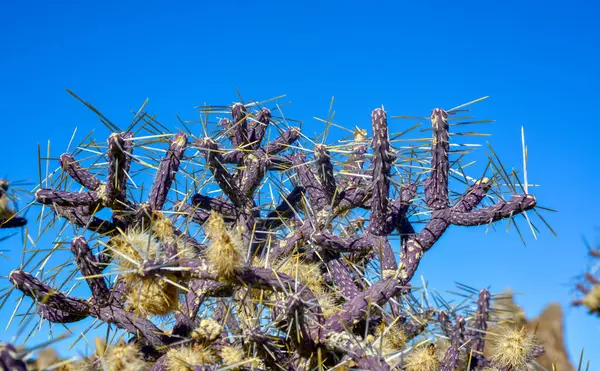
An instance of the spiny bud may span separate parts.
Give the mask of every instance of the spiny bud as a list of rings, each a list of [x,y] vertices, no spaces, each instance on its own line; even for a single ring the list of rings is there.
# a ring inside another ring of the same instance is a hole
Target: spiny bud
[[[147,314],[154,315],[163,316],[173,312],[178,308],[179,304],[178,298],[179,292],[177,287],[164,279],[159,277],[150,277],[141,279],[133,280],[130,284],[128,292],[128,301],[129,307],[145,317]],[[177,277],[168,274],[165,278],[175,282]]]
[[[206,224],[205,230],[210,240],[210,244],[206,250],[206,257],[212,267],[220,277],[227,279],[231,279],[237,270],[243,266],[245,255],[243,251],[242,243],[237,233],[233,231],[229,231],[226,227],[222,216],[213,210]]]
[[[142,355],[136,343],[130,343],[128,344],[122,343],[107,347],[103,357],[101,359],[102,369],[109,371],[135,371],[146,370],[149,368],[146,363],[142,358]]]
[[[501,368],[505,368],[522,369],[535,358],[536,344],[534,336],[523,327],[519,328],[512,326],[505,326],[500,329],[496,339],[492,343],[491,352],[492,354],[491,359],[494,365]]]
[[[289,257],[291,258],[286,258],[274,264],[274,268],[279,272],[286,274],[304,284],[315,294],[323,293],[323,285],[324,281],[320,263],[316,262],[315,263],[303,261],[296,257]]]
[[[339,311],[340,311],[339,305],[336,302],[336,300],[333,294],[324,291],[316,295],[318,303],[322,310],[324,318],[328,319]]]
[[[221,350],[220,355],[225,365],[230,366],[235,365],[241,363],[244,359],[244,352],[242,346],[224,346]]]
[[[218,358],[212,350],[201,345],[195,344],[191,346],[183,346],[170,349],[167,353],[167,371],[191,371],[195,370],[196,366],[199,366],[207,364],[213,364],[218,362]]]
[[[129,269],[137,267],[134,262],[140,262],[146,260],[152,260],[159,254],[160,246],[150,235],[136,230],[128,230],[126,233],[120,234],[113,237],[109,240],[108,245],[114,252],[114,256],[118,259],[119,266],[123,269]]]
[[[151,227],[154,234],[159,240],[165,241],[174,239],[174,232],[173,226],[171,220],[159,212],[154,212],[152,218],[152,223]]]
[[[440,362],[438,359],[435,348],[434,344],[430,344],[426,346],[421,346],[414,350],[409,353],[405,360],[406,371],[438,371],[440,368]]]
[[[220,336],[224,329],[223,326],[213,319],[208,318],[206,319],[202,319],[198,328],[194,329],[191,335],[192,338],[206,341],[211,342],[215,340]]]
[[[402,350],[406,346],[407,338],[403,328],[396,323],[388,327],[382,323],[383,324],[376,329],[376,335],[380,336],[383,348],[389,350],[389,354],[394,351]]]

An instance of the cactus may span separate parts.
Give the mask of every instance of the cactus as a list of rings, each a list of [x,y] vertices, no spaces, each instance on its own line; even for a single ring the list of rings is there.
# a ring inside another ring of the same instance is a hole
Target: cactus
[[[360,127],[335,145],[304,137],[299,127],[285,126],[289,121],[266,108],[268,102],[203,108],[203,132],[188,129],[172,134],[145,112],[138,112],[128,130],[121,130],[102,115],[101,120],[113,131],[104,147],[94,142],[77,147],[101,154],[99,160],[86,167],[81,151],[60,155],[57,175],[35,191],[35,200],[42,208],[40,220],[50,220],[49,232],[64,220],[71,228],[61,228],[56,241],[68,244],[78,272],[87,286],[68,293],[64,285],[76,274],[61,263],[49,277],[33,273],[34,268],[23,266],[11,271],[9,281],[23,295],[32,299],[36,313],[45,321],[66,326],[91,318],[117,331],[121,338],[86,359],[85,368],[101,369],[123,364],[147,370],[199,370],[220,368],[286,370],[351,367],[373,370],[406,369],[438,370],[499,368],[515,370],[532,361],[541,350],[529,338],[511,342],[515,334],[505,335],[513,356],[502,355],[502,341],[496,357],[486,358],[483,352],[488,324],[494,321],[488,289],[470,293],[473,311],[447,304],[440,309],[417,302],[411,281],[423,259],[450,226],[479,226],[513,218],[537,207],[535,197],[514,187],[515,174],[510,175],[493,159],[480,178],[467,177],[454,154],[454,147],[463,155],[470,147],[451,146],[451,122],[459,123],[463,106],[451,110],[434,109],[428,119],[433,135],[425,141],[394,147],[399,137],[389,133],[388,113],[381,107],[371,113],[372,139]],[[505,199],[501,183],[509,183],[512,195]],[[142,185],[153,173],[154,180],[146,191]],[[167,142],[165,151],[154,147]],[[90,293],[87,299],[75,293]],[[463,189],[453,191],[455,182]]]
[[[582,306],[586,308],[590,314],[600,316],[600,278],[597,273],[598,265],[597,263],[600,258],[600,245],[595,248],[591,247],[587,242],[589,256],[594,264],[592,265],[591,269],[583,274],[583,282],[578,283],[576,286],[578,292],[584,296],[573,301],[573,306]]]
[[[0,229],[17,228],[26,225],[27,221],[25,218],[17,216],[14,210],[11,209],[10,205],[10,200],[8,192],[9,188],[9,182],[5,180],[0,179]]]

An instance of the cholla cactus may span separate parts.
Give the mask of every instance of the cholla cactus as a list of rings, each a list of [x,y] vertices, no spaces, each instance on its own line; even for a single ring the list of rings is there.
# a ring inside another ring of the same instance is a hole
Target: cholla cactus
[[[584,273],[583,277],[584,279],[584,283],[580,283],[576,285],[578,291],[583,294],[582,298],[573,301],[573,305],[578,306],[584,306],[588,310],[590,314],[594,314],[600,316],[600,279],[597,272],[599,267],[598,262],[600,258],[600,245],[596,248],[589,247],[589,253],[590,257],[594,263],[589,271]]]
[[[34,301],[36,311],[43,320],[65,326],[92,318],[129,337],[128,345],[108,341],[108,350],[90,361],[93,368],[123,362],[152,370],[201,370],[218,368],[288,370],[355,366],[371,370],[425,370],[482,369],[500,362],[503,369],[515,369],[534,359],[525,356],[517,366],[501,357],[488,360],[483,354],[488,323],[494,320],[488,289],[472,292],[474,310],[445,303],[439,309],[418,302],[410,282],[424,257],[450,226],[481,226],[512,218],[536,207],[534,195],[516,192],[516,174],[507,174],[494,156],[480,178],[467,177],[454,151],[463,156],[471,147],[451,142],[450,124],[465,124],[458,115],[462,108],[431,111],[431,138],[399,141],[401,135],[389,134],[388,115],[381,107],[371,113],[372,138],[361,128],[332,145],[303,136],[299,127],[290,127],[283,115],[277,116],[264,106],[270,102],[203,108],[203,135],[193,130],[171,134],[145,112],[138,112],[132,125],[123,132],[103,116],[99,117],[113,131],[104,147],[93,142],[77,147],[100,156],[96,162],[80,158],[83,152],[60,155],[60,171],[49,175],[34,197],[42,207],[40,222],[65,220],[72,228],[60,228],[57,245],[67,243],[88,289],[79,286],[68,294],[61,289],[74,276],[62,262],[49,277],[27,265],[11,271],[9,278],[14,287]],[[155,173],[151,186],[144,188],[150,170]],[[168,140],[166,151],[155,147]],[[212,122],[212,115],[230,115]]]

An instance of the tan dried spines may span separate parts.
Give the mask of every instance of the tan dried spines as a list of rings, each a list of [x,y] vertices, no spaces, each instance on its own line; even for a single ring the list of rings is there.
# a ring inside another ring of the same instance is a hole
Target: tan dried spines
[[[440,108],[435,108],[437,109],[432,110],[431,116],[430,120],[431,120],[432,127],[435,129],[440,129],[444,130],[448,128],[448,120],[447,122],[448,113],[444,110]]]
[[[159,239],[165,242],[173,242],[175,238],[174,235],[174,229],[171,220],[160,212],[152,212],[151,228],[154,235]]]
[[[214,364],[218,362],[219,358],[212,349],[206,347],[200,344],[194,344],[190,346],[181,346],[170,349],[167,353],[167,362],[166,369],[169,371],[193,371],[197,366]]]
[[[363,141],[367,139],[367,131],[363,129],[356,127],[356,129],[353,134],[353,137],[355,141]]]
[[[407,341],[407,337],[402,327],[398,323],[394,323],[390,326],[386,326],[384,322],[376,329],[376,335],[379,335],[383,343],[383,347],[395,351],[402,350],[406,345]]]
[[[224,346],[221,350],[220,355],[224,364],[228,366],[231,366],[239,364],[244,360],[245,356],[243,348],[240,346]]]
[[[142,355],[138,346],[136,343],[131,343],[127,344],[121,341],[120,343],[107,347],[102,354],[99,354],[103,370],[110,371],[136,371],[147,370],[149,367],[147,363],[142,359]]]
[[[274,263],[273,268],[277,271],[286,274],[291,277],[304,284],[316,295],[322,293],[324,289],[324,284],[323,273],[321,267],[321,263],[317,262],[310,262],[303,260],[298,256],[292,256],[290,257],[284,258]]]
[[[210,318],[206,318],[201,320],[200,324],[197,328],[193,330],[191,334],[192,338],[202,341],[206,343],[210,343],[216,340],[221,334],[224,330],[223,326],[216,321]]]
[[[131,229],[125,232],[112,237],[108,242],[109,248],[113,251],[113,255],[117,258],[120,268],[125,269],[137,268],[139,263],[149,260],[155,259],[160,253],[160,245],[156,242],[152,236],[139,230]]]
[[[438,371],[441,366],[436,349],[434,344],[420,346],[413,350],[406,356],[404,364],[406,371]]]
[[[494,366],[503,368],[522,369],[530,362],[534,359],[537,346],[534,335],[528,332],[524,327],[506,326],[500,328],[498,334],[492,339],[491,348],[491,359]]]
[[[223,217],[214,211],[212,211],[210,216],[205,225],[205,231],[210,241],[206,253],[206,257],[212,269],[218,274],[220,278],[227,280],[232,279],[237,271],[244,265],[245,255],[243,245],[239,233],[235,230],[229,230],[226,226]]]
[[[177,278],[173,275],[168,275],[164,277],[139,277],[136,279],[132,279],[128,282],[127,299],[128,308],[143,316],[153,315],[162,316],[168,315],[178,309],[180,304],[179,297],[179,289],[171,282],[176,282]]]
[[[591,313],[597,312],[596,313],[600,314],[600,284],[595,284],[591,289],[584,297],[581,301],[583,305],[587,307]]]

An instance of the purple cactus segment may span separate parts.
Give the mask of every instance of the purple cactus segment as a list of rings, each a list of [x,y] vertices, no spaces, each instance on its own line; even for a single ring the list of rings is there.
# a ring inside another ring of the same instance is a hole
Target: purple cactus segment
[[[441,237],[449,225],[449,209],[442,210],[433,210],[431,219],[420,233],[413,238],[409,238],[402,244],[401,259],[400,276],[404,282],[409,282],[414,275],[423,256],[424,252],[428,251]]]
[[[82,315],[89,315],[91,309],[89,303],[81,299],[72,298],[57,292],[50,287],[28,273],[20,270],[14,270],[9,274],[9,279],[12,284],[24,294],[49,307],[67,313],[72,313]]]
[[[0,218],[0,229],[16,228],[24,226],[27,224],[27,220],[25,218],[19,217],[15,217],[7,218],[9,219]]]
[[[205,138],[200,140],[198,144],[199,148],[205,152],[207,165],[213,174],[216,182],[223,191],[231,200],[236,206],[241,206],[245,204],[245,198],[241,193],[236,186],[233,178],[223,164],[221,160],[221,156],[219,152],[219,148],[214,140],[210,138]]]
[[[431,169],[430,175],[426,180],[424,185],[426,202],[429,208],[435,210],[444,209],[449,206],[448,191],[448,182],[449,162],[448,158],[449,148],[449,127],[447,119],[448,115],[446,111],[438,108],[433,110],[431,116],[431,122],[433,129],[433,136],[431,148]]]
[[[451,345],[447,350],[442,361],[440,371],[453,371],[457,370],[458,361],[460,353],[457,347]]]
[[[456,203],[452,208],[453,212],[469,212],[476,208],[481,202],[485,197],[491,186],[489,179],[483,178],[470,187],[469,188]]]
[[[85,277],[94,298],[98,304],[103,305],[107,304],[109,300],[110,294],[104,278],[100,276],[101,270],[95,257],[92,253],[87,242],[84,237],[80,236],[72,240],[70,249],[75,256],[75,259],[83,277]]]
[[[109,161],[108,175],[106,187],[106,204],[113,204],[115,199],[124,195],[127,176],[128,156],[126,149],[128,146],[125,141],[125,135],[114,133],[110,135],[108,142],[108,163]]]
[[[342,257],[335,258],[327,260],[327,267],[329,270],[332,278],[334,282],[339,288],[342,295],[346,300],[351,300],[359,294],[359,290],[351,274],[350,275],[350,270],[347,264]]]
[[[168,193],[174,180],[175,176],[179,169],[180,163],[187,145],[187,137],[184,133],[179,133],[174,136],[165,157],[160,164],[151,189],[148,202],[151,210],[161,210],[165,202]]]
[[[138,314],[126,311],[120,307],[114,305],[111,305],[99,308],[94,308],[91,315],[106,323],[113,323],[118,327],[140,338],[142,338],[149,344],[156,347],[161,347],[176,341],[176,338],[167,335],[149,320],[142,318]]]
[[[375,239],[372,235],[367,238],[363,237],[355,237],[343,238],[331,233],[325,232],[320,232],[322,233],[313,234],[311,238],[313,242],[319,246],[332,252],[338,252],[342,253],[347,252],[353,252],[364,253],[371,249]]]
[[[407,341],[408,341],[416,337],[425,331],[427,327],[429,314],[428,312],[415,316],[403,324],[402,323],[402,328],[404,332]]]
[[[465,341],[465,334],[466,322],[464,317],[459,315],[456,318],[454,325],[452,329],[450,340],[453,347],[459,348]]]
[[[600,284],[600,279],[597,278],[588,272],[584,273],[584,279],[593,285]]]
[[[295,127],[292,127],[288,129],[277,138],[269,143],[264,147],[259,150],[262,156],[269,157],[279,154],[287,149],[300,138],[301,132],[299,128]]]
[[[233,146],[237,148],[241,142],[240,143],[240,138],[238,135],[238,128],[234,126],[234,124],[229,118],[224,118],[219,121],[220,125],[225,132],[225,134]],[[235,150],[235,152],[243,157],[244,151],[242,150]]]
[[[322,144],[318,144],[315,148],[315,152],[316,166],[317,171],[318,179],[321,184],[323,190],[328,198],[329,201],[333,200],[334,196],[336,193],[336,181],[334,176],[334,172],[333,165],[331,161],[331,157],[327,146]]]
[[[231,109],[231,113],[233,120],[229,129],[232,133],[230,139],[235,147],[244,149],[247,144],[248,144],[247,111],[246,107],[240,103],[235,103]]]
[[[307,162],[304,153],[298,152],[291,156],[291,159],[294,165],[294,169],[298,178],[299,184],[303,186],[309,197],[310,203],[315,213],[317,213],[329,205],[329,201],[321,185],[312,171],[311,168]]]
[[[253,154],[249,154],[244,159],[243,164],[243,168],[239,170],[238,176],[240,192],[249,198],[252,198],[256,189],[261,182],[265,175],[266,169],[266,161],[263,159]]]
[[[372,114],[373,140],[372,138],[373,158],[372,183],[373,187],[371,205],[371,211],[369,228],[368,232],[379,236],[385,235],[386,223],[385,223],[388,210],[388,203],[390,180],[389,178],[393,160],[390,154],[390,148],[388,134],[388,128],[386,114],[383,109],[375,109]]]
[[[282,225],[285,220],[292,218],[295,214],[295,210],[297,206],[301,201],[305,191],[303,187],[297,186],[287,195],[275,209],[270,212],[265,219],[264,226],[265,230],[270,230],[278,227]]]
[[[124,147],[123,147],[125,155],[125,162],[123,166],[124,173],[129,173],[131,166],[133,158],[132,154],[134,146],[133,132],[126,132],[122,134],[124,141]],[[126,183],[127,178],[124,177],[122,180],[121,186],[125,189]]]
[[[324,342],[328,348],[338,352],[344,353],[351,358],[355,362],[359,369],[370,370],[386,371],[390,370],[389,366],[382,357],[379,356],[377,350],[373,349],[362,341],[349,333],[339,332],[329,332]]]
[[[397,260],[396,259],[395,254],[387,237],[387,236],[382,237],[378,236],[370,236],[369,241],[371,242],[371,246],[377,256],[380,258],[382,270],[384,271],[393,271],[395,272],[398,268]]]
[[[62,169],[68,173],[70,177],[86,188],[90,190],[97,190],[101,183],[100,181],[87,170],[82,167],[74,158],[74,157],[67,153],[63,153],[59,158],[59,161]]]
[[[246,152],[242,150],[232,150],[222,155],[222,162],[225,164],[241,164],[245,156]]]
[[[441,310],[438,314],[438,322],[441,328],[445,335],[449,338],[451,337],[451,329],[452,323],[448,314],[446,310]]]
[[[484,361],[483,354],[485,343],[485,339],[488,327],[487,323],[488,323],[490,316],[490,292],[486,289],[482,289],[478,295],[477,304],[477,309],[470,323],[466,334],[468,338],[467,347],[472,355],[472,369],[476,369],[480,366],[482,366]]]
[[[182,201],[178,203],[174,206],[174,211],[180,215],[182,215],[187,218],[190,218],[191,221],[200,225],[203,225],[208,219],[210,214],[204,210],[200,209],[197,207],[193,207],[189,205]]]
[[[172,330],[173,335],[178,336],[187,337],[192,330],[197,327],[197,323],[196,318],[199,310],[206,296],[206,292],[212,288],[213,288],[223,285],[219,282],[203,280],[193,279],[189,281],[188,286],[189,291],[185,294],[185,299],[181,307],[181,313],[175,313],[176,322]]]
[[[248,126],[249,140],[251,149],[255,150],[259,148],[261,143],[263,139],[272,116],[271,111],[266,108],[262,108],[258,113],[256,119],[250,119],[250,122]]]
[[[464,226],[477,226],[495,222],[503,219],[508,218],[534,208],[536,205],[536,200],[534,196],[530,195],[521,195],[517,196],[513,196],[510,200],[469,212],[452,212],[450,215],[450,222],[455,225]]]
[[[18,353],[16,348],[12,344],[0,342],[0,369],[3,371],[27,371],[28,369],[25,363],[21,358]]]
[[[278,327],[284,330],[288,329],[290,334],[289,338],[294,344],[301,354],[305,354],[309,356],[315,350],[316,344],[312,337],[310,326],[311,321],[307,318],[307,314],[309,303],[305,303],[302,299],[294,295],[290,295],[281,306],[281,310],[277,310],[277,316],[274,320],[274,326]],[[313,307],[316,303],[310,303]]]
[[[212,211],[213,210],[224,216],[233,216],[236,214],[237,208],[232,204],[228,202],[221,199],[214,198],[207,196],[199,194],[195,194],[191,199],[192,205],[208,211]]]
[[[275,260],[281,257],[288,256],[294,252],[294,251],[299,250],[304,246],[312,229],[311,225],[307,222],[299,228],[295,230],[292,234],[281,240],[277,241],[272,248],[271,256]]]
[[[162,356],[147,370],[150,371],[168,371],[169,358],[166,354]]]
[[[361,176],[364,163],[364,158],[367,151],[367,145],[358,145],[352,149],[352,153],[348,157],[347,162],[344,164],[342,173],[348,175],[344,175],[344,185],[347,187],[357,186],[364,182],[364,178]]]
[[[80,321],[88,317],[88,315],[83,315],[76,313],[72,313],[64,312],[60,310],[50,307],[45,304],[39,304],[36,309],[40,316],[46,320],[53,323],[72,323]]]
[[[292,168],[293,164],[290,160],[284,157],[276,156],[272,156],[266,159],[266,170],[283,171],[289,170]]]
[[[414,233],[411,226],[406,217],[409,208],[416,193],[417,189],[416,184],[411,184],[402,188],[397,198],[389,204],[391,209],[386,218],[386,226],[385,230],[386,234],[392,233],[394,229],[397,229],[401,234]]]
[[[377,282],[368,288],[353,299],[346,303],[340,312],[336,313],[327,320],[324,327],[330,331],[339,332],[343,331],[347,328],[351,328],[355,324],[362,320],[368,314],[370,309],[376,304],[380,306],[384,306],[390,298],[409,290],[410,286],[403,284],[398,278],[389,278]]]
[[[116,230],[116,226],[111,222],[89,215],[86,207],[63,207],[55,205],[50,205],[51,208],[57,216],[64,217],[72,223],[80,227],[82,227],[94,232],[104,235],[110,234]]]
[[[293,364],[291,351],[290,352],[285,349],[283,344],[279,344],[272,336],[264,333],[259,329],[252,329],[244,334],[244,338],[253,344],[256,344],[256,349],[261,358],[265,363],[266,369],[275,370],[286,370],[290,371],[298,369]]]
[[[372,194],[372,190],[368,187],[359,187],[346,190],[340,193],[340,195],[336,200],[338,203],[334,212],[335,215],[339,215],[346,211],[359,207],[368,209],[370,206],[370,202]]]
[[[90,206],[98,203],[99,199],[97,191],[85,192],[71,192],[48,189],[39,189],[35,195],[36,201],[46,205],[54,204],[60,206],[72,207],[81,206]]]

